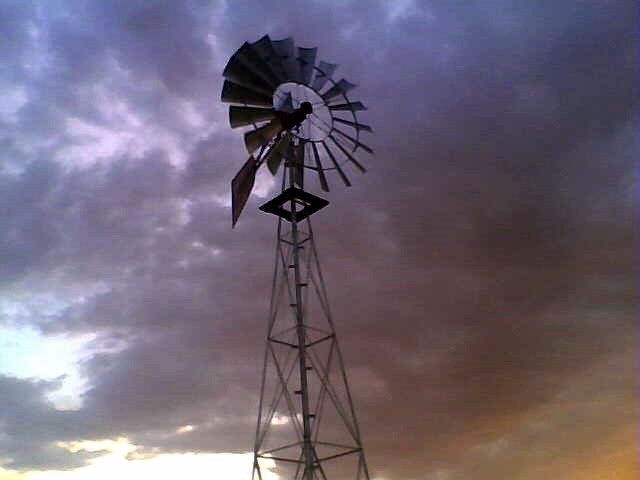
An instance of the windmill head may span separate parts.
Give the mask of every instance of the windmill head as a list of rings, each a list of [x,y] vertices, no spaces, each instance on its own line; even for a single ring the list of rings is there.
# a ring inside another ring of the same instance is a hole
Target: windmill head
[[[348,175],[350,168],[365,172],[365,168],[354,156],[359,149],[373,154],[372,149],[362,142],[360,137],[362,132],[372,132],[371,127],[360,122],[356,114],[367,109],[362,103],[351,101],[347,95],[356,86],[344,79],[334,80],[333,76],[338,66],[324,61],[316,62],[317,48],[297,47],[291,37],[275,41],[266,36],[253,43],[245,42],[230,59],[223,72],[224,80],[221,98],[223,102],[230,103],[229,120],[232,128],[246,128],[244,135],[245,145],[250,157],[232,180],[232,221],[235,225],[252,191],[258,169],[266,162],[271,174],[276,175],[283,160],[287,168],[294,169],[295,184],[304,188],[304,171],[316,172],[321,190],[329,191],[328,176],[335,172],[346,186],[352,185]]]

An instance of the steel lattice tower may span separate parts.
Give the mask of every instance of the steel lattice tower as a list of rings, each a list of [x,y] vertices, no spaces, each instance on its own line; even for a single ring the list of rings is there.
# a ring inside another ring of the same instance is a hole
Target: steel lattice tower
[[[261,390],[261,397],[254,449],[254,479],[263,479],[261,460],[290,465],[284,468],[292,479],[369,478],[357,421],[331,313],[309,216],[299,223],[296,218],[297,200],[290,200],[291,222],[279,217],[277,230],[276,253]],[[348,456],[355,457],[352,475],[344,475],[328,463],[345,464],[335,460]]]
[[[251,156],[232,181],[233,224],[235,224],[250,194],[258,168],[265,162],[274,176],[283,162],[280,194],[259,208],[278,217],[273,279],[254,450],[253,480],[287,479],[296,480],[369,480],[362,441],[326,291],[310,219],[311,215],[329,203],[304,190],[305,170],[316,171],[322,190],[329,191],[325,172],[336,171],[346,186],[351,186],[343,167],[349,163],[364,172],[364,167],[351,155],[359,148],[373,153],[359,138],[360,131],[371,131],[370,127],[358,122],[355,112],[366,109],[362,103],[349,101],[345,93],[355,86],[343,79],[335,83],[331,77],[337,66],[323,62],[315,65],[316,49],[296,47],[291,39],[272,41],[266,36],[253,44],[245,43],[231,58],[224,73],[223,101],[243,105],[230,107],[231,127],[250,126],[254,128],[245,133],[245,143]],[[336,123],[352,128],[352,135],[336,127]],[[340,113],[350,115],[351,119],[340,117]]]

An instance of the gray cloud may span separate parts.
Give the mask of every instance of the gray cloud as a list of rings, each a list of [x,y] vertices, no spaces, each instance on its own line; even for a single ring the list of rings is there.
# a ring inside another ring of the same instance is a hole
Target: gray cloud
[[[551,439],[570,427],[571,409],[556,402],[559,394],[569,395],[584,425],[562,440],[578,459],[588,449],[582,440],[620,431],[630,415],[626,409],[610,410],[616,399],[601,392],[602,408],[578,402],[590,383],[619,393],[627,389],[633,295],[631,185],[637,103],[634,94],[630,5],[515,5],[510,2],[472,5],[417,2],[415,11],[392,20],[385,4],[311,2],[302,9],[283,2],[212,3],[129,2],[125,5],[65,3],[66,16],[49,6],[4,2],[0,38],[10,38],[0,84],[24,84],[28,99],[13,122],[2,119],[1,233],[2,292],[45,292],[64,297],[84,288],[86,299],[53,314],[22,320],[48,333],[96,333],[95,354],[80,366],[90,385],[79,412],[58,412],[42,398],[55,384],[4,378],[1,394],[19,409],[3,417],[0,451],[16,469],[74,468],[89,458],[50,446],[57,441],[125,435],[148,451],[240,451],[250,449],[267,305],[273,242],[273,220],[256,212],[260,199],[252,198],[236,231],[230,230],[229,209],[219,202],[228,196],[228,183],[245,158],[240,133],[226,128],[226,109],[218,103],[223,63],[243,41],[293,34],[300,45],[319,46],[321,57],[342,64],[339,73],[361,85],[355,92],[372,109],[365,116],[377,131],[370,141],[377,154],[364,160],[371,171],[348,190],[337,186],[328,196],[333,204],[313,219],[342,343],[350,369],[372,471],[391,478],[428,478],[440,469],[454,478],[510,477],[535,463]],[[530,430],[540,411],[550,418],[542,430]],[[25,63],[36,51],[45,58],[38,69]],[[99,162],[90,168],[76,166],[93,154]],[[191,434],[175,433],[186,423],[197,427]]]
[[[0,448],[4,455],[9,457],[9,461],[5,466],[17,469],[70,469],[82,466],[86,460],[101,454],[103,452],[81,452],[73,454],[55,443],[75,439],[86,431],[86,425],[78,421],[80,416],[74,412],[58,411],[44,399],[44,394],[59,387],[59,382],[33,381],[0,376],[0,397],[3,406],[0,421],[2,428],[0,436]]]

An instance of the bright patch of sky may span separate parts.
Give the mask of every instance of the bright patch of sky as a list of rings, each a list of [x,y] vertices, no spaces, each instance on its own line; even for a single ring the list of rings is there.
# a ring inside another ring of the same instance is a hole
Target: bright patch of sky
[[[111,287],[106,283],[101,281],[95,282],[67,282],[63,273],[53,272],[50,277],[45,277],[30,279],[22,284],[17,284],[14,289],[6,289],[1,292],[0,303],[0,316],[3,326],[19,327],[42,322],[56,317],[64,312],[70,306],[86,303],[91,297],[108,292]]]
[[[2,100],[0,103],[0,120],[1,120],[11,123],[15,123],[17,120],[16,113],[28,102],[28,96],[26,90],[23,86],[8,86],[6,87],[0,87],[0,96]]]
[[[0,301],[0,374],[26,379],[61,380],[61,386],[58,390],[50,392],[47,396],[57,409],[64,410],[81,408],[81,394],[86,390],[87,385],[79,370],[79,363],[88,358],[97,351],[94,346],[97,335],[92,333],[76,334],[43,334],[35,325],[41,322],[54,321],[71,306],[84,303],[91,297],[110,290],[105,284],[99,282],[93,285],[74,286],[68,285],[60,291],[38,294],[3,291],[3,297]],[[99,351],[119,351],[125,345],[116,345],[108,348],[100,347]]]
[[[111,480],[115,478],[131,479],[136,478],[152,478],[156,480],[173,480],[177,478],[187,478],[191,480],[210,480],[214,478],[229,480],[245,480],[250,477],[253,460],[253,453],[239,454],[224,453],[212,454],[185,453],[181,454],[163,454],[154,456],[136,455],[138,447],[121,438],[117,439],[60,443],[58,446],[73,452],[83,450],[92,452],[107,451],[108,453],[90,461],[87,466],[69,471],[51,471],[27,472],[20,474],[0,469],[0,480]],[[267,470],[262,470],[263,480],[279,480],[278,476]]]
[[[266,168],[260,168],[256,175],[254,187],[251,193],[251,197],[256,197],[260,199],[265,199],[271,195],[276,185],[280,178],[280,173],[274,177]],[[208,197],[217,204],[226,208],[231,208],[231,195],[226,193],[221,195],[212,194]]]
[[[192,431],[196,428],[192,425],[186,425],[179,427],[176,431],[176,433],[181,434],[188,433]]]
[[[78,370],[77,363],[83,359],[87,358],[90,354],[86,347],[96,336],[90,334],[78,336],[60,335],[43,335],[31,327],[0,328],[0,373],[20,378],[33,378],[51,380],[63,377],[61,388],[48,394],[48,398],[59,410],[76,409],[81,406],[80,395],[85,389],[86,385]]]
[[[41,29],[37,26],[35,22],[29,22],[27,32],[30,38],[31,48],[25,53],[23,65],[30,74],[34,75],[38,75],[44,72],[46,68],[50,65],[50,61],[47,55],[47,50],[46,39],[42,33]],[[37,11],[41,10],[40,8],[36,8]],[[41,17],[41,13],[37,16]]]
[[[256,176],[255,185],[251,194],[263,199],[268,197],[276,184],[276,178],[266,168],[261,168],[258,172]]]
[[[414,17],[417,17],[428,20],[433,20],[435,16],[426,10],[422,6],[418,6],[416,0],[396,0],[392,1],[386,2],[384,4],[387,9],[387,21],[392,24],[401,21]]]
[[[220,126],[215,122],[208,124],[202,108],[191,101],[175,99],[173,122],[177,120],[178,124],[168,125],[162,122],[166,119],[155,119],[146,118],[135,104],[129,101],[130,87],[134,83],[129,72],[113,57],[108,57],[109,84],[104,83],[92,84],[78,89],[76,94],[86,102],[91,104],[98,115],[94,118],[67,117],[66,122],[61,127],[61,133],[66,136],[66,144],[59,148],[55,156],[56,160],[71,168],[89,168],[98,163],[116,160],[122,155],[139,157],[154,149],[162,149],[166,151],[172,165],[179,168],[187,163],[187,153],[200,138],[210,134]],[[136,92],[153,91],[153,81],[150,85],[143,83],[135,84]],[[191,138],[186,138],[177,130],[192,132]],[[127,89],[127,95],[123,95],[121,88]]]
[[[206,125],[204,116],[200,113],[195,103],[191,101],[183,100],[180,104],[180,113],[185,123],[191,127],[195,129],[203,129]]]

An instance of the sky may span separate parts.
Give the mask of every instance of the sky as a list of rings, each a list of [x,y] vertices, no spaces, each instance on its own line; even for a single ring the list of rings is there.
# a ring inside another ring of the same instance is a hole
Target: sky
[[[272,266],[275,221],[256,208],[276,193],[276,182],[265,169],[236,229],[231,229],[230,180],[247,158],[240,131],[228,128],[228,106],[219,101],[225,62],[246,41],[293,36],[298,45],[319,48],[319,58],[340,64],[337,74],[358,85],[352,96],[368,106],[361,119],[375,129],[366,139],[376,154],[359,156],[369,172],[348,171],[354,185],[321,194],[332,203],[313,217],[316,240],[353,394],[372,480],[563,479],[631,480],[638,477],[635,383],[637,251],[632,227],[638,118],[636,5],[630,0],[532,2],[506,1],[162,1],[0,0],[0,480],[83,480],[109,478],[249,479]]]

